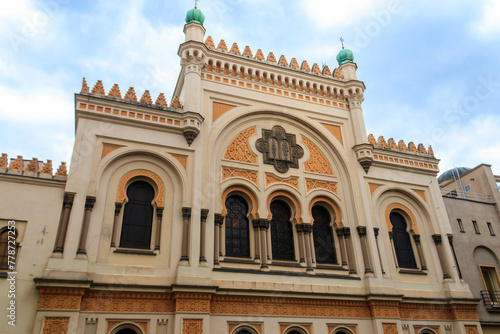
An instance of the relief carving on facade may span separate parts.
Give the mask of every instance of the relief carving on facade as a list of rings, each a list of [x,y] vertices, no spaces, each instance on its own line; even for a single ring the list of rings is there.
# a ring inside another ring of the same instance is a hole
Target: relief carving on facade
[[[257,156],[253,154],[250,148],[249,143],[249,138],[256,133],[255,126],[242,132],[237,136],[233,140],[229,145],[224,155],[224,159],[255,164],[257,163]]]
[[[175,312],[175,300],[172,295],[148,293],[124,293],[102,292],[93,291],[85,294],[82,300],[81,311],[100,312],[123,312],[146,313],[158,313]]]
[[[393,323],[383,323],[382,325],[383,329],[383,333],[386,334],[398,334],[397,324]]]
[[[336,182],[330,182],[318,180],[306,179],[306,184],[307,192],[308,192],[315,189],[325,189],[330,191],[338,195],[337,184]]]
[[[388,229],[388,231],[392,231],[392,224],[390,220],[390,214],[394,209],[398,209],[403,211],[409,216],[411,225],[411,230],[413,230],[415,234],[419,234],[418,227],[416,223],[416,220],[412,212],[405,206],[401,204],[400,204],[395,203],[388,206],[385,212],[385,217]]]
[[[175,294],[176,306],[176,312],[183,312],[204,313],[210,313],[210,305],[211,295],[206,294],[197,294],[179,293]]]
[[[477,326],[473,325],[465,325],[465,330],[466,334],[479,334],[479,332],[477,328]]]
[[[126,186],[128,181],[133,178],[140,176],[144,176],[154,181],[158,189],[158,193],[155,200],[157,207],[163,207],[164,205],[165,189],[164,185],[162,181],[155,173],[145,170],[136,170],[129,172],[123,176],[119,183],[118,187],[118,191],[116,201],[118,203],[122,203],[126,198]]]
[[[277,172],[286,173],[291,168],[299,168],[298,161],[304,155],[304,151],[301,146],[297,145],[296,142],[295,135],[286,133],[285,129],[283,127],[276,125],[270,130],[262,129],[262,138],[257,140],[256,145],[257,150],[263,153],[264,163],[274,165]]]
[[[267,173],[265,174],[266,178],[266,187],[272,184],[278,183],[282,183],[290,185],[298,190],[299,188],[298,181],[298,177],[280,178],[272,174]]]
[[[84,295],[84,289],[75,289],[53,288],[40,288],[39,291],[40,298],[39,303],[39,309],[52,310],[79,310],[81,305],[82,296]]]
[[[257,185],[258,179],[258,173],[255,171],[250,171],[239,169],[224,167],[222,169],[222,180],[225,180],[229,178],[236,177],[240,177],[248,180],[256,185]]]
[[[235,105],[231,105],[214,101],[213,104],[213,113],[212,122],[214,122],[221,116],[228,111],[236,107]]]
[[[309,140],[303,136],[301,136],[301,141],[305,144],[309,151],[309,157],[308,161],[304,165],[305,171],[315,173],[329,175],[334,175],[332,168],[323,154],[318,148],[318,147]]]
[[[203,333],[203,319],[183,319],[182,333],[185,334],[198,334]]]
[[[68,317],[46,317],[44,321],[43,330],[42,334],[67,334],[68,332],[69,322],[70,318]]]

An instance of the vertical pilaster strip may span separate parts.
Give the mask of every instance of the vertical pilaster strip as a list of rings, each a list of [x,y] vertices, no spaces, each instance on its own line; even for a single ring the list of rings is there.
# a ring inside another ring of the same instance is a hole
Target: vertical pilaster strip
[[[201,209],[201,213],[200,224],[201,224],[200,229],[200,253],[199,262],[202,263],[207,263],[205,254],[206,250],[206,221],[208,216],[209,210],[207,209]]]
[[[223,222],[223,216],[220,214],[215,214],[214,217],[214,265],[219,265],[219,253],[220,239],[219,241],[220,235],[220,228]]]
[[[379,244],[378,238],[379,232],[379,228],[374,228],[375,242],[376,242],[377,252],[380,264],[382,274],[386,274],[385,273],[382,260],[381,257],[380,249]]]
[[[84,216],[80,238],[79,245],[77,252],[77,254],[86,254],[86,244],[89,226],[92,210],[96,200],[96,198],[92,196],[87,196],[86,199]]]
[[[181,256],[181,261],[189,261],[188,253],[189,229],[189,223],[191,216],[191,208],[187,207],[182,207],[183,225],[182,245]]]
[[[116,232],[117,226],[119,222],[119,217],[123,204],[118,202],[116,202],[115,205],[115,209],[113,225],[111,238],[111,242],[110,247],[116,247],[116,238],[117,240]]]
[[[162,227],[162,219],[164,207],[159,207],[156,209],[157,217],[157,226],[156,233],[155,246],[154,250],[160,250],[161,231]]]
[[[456,254],[453,243],[453,235],[449,234],[448,235],[448,240],[453,253],[454,258],[455,262],[459,277],[461,279],[463,278],[462,275],[460,267],[457,259]]]
[[[336,230],[337,236],[340,242],[340,252],[341,260],[340,262],[342,267],[347,267],[347,262],[346,247],[344,235],[343,228],[337,228]]]
[[[373,271],[371,268],[371,263],[370,258],[368,253],[367,234],[367,230],[365,226],[357,226],[357,231],[360,238],[362,251],[363,258],[365,269],[365,274],[373,273]]]
[[[421,270],[427,270],[425,258],[424,258],[420,240],[420,235],[418,234],[413,234],[413,238],[416,245],[418,254],[420,259],[421,265]]]
[[[267,260],[268,256],[267,249],[267,230],[269,227],[269,221],[266,219],[260,219],[260,224],[261,248],[261,269],[268,269]]]
[[[259,232],[260,228],[259,227],[259,219],[253,219],[252,223],[253,225],[254,236],[255,244],[255,255],[254,259],[256,263],[260,262],[260,245],[261,239],[260,241]]]
[[[438,234],[433,234],[432,237],[436,246],[438,254],[442,269],[443,273],[443,279],[451,279],[450,272],[448,266],[448,264],[444,256],[444,251],[442,243],[442,236]]]
[[[303,228],[303,224],[297,224],[295,225],[298,237],[299,245],[299,260],[300,264],[305,264],[305,249],[304,245]]]
[[[356,274],[354,256],[351,241],[351,232],[349,227],[344,227],[343,230],[347,254],[349,269],[349,275],[353,275]]]
[[[311,258],[312,266],[315,267],[316,262],[315,249],[313,235],[312,230],[311,228],[311,233],[309,235],[310,242],[310,246]]]
[[[312,267],[312,259],[310,241],[310,236],[312,228],[312,224],[302,224],[303,226],[303,232],[305,244],[305,248],[306,252],[305,251],[306,261],[306,272],[310,272],[310,273],[314,271]]]
[[[53,253],[63,253],[66,236],[71,209],[73,204],[74,197],[75,195],[71,193],[65,193],[63,201],[62,216],[59,227],[54,250]]]

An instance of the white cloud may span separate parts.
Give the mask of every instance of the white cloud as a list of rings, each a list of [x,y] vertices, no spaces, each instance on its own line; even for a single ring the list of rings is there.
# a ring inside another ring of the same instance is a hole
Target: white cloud
[[[346,1],[316,0],[302,0],[301,5],[306,11],[309,16],[316,24],[319,28],[327,28],[335,26],[347,26],[359,20],[370,16],[378,10],[387,7],[388,2],[385,0],[368,0]]]
[[[73,117],[73,104],[72,97],[68,95],[66,91],[44,87],[36,87],[36,91],[21,90],[0,86],[0,96],[2,96],[2,100],[0,104],[0,118],[4,120],[16,123],[49,123],[67,121]]]
[[[481,21],[475,23],[473,27],[474,27],[476,31],[483,35],[488,35],[495,34],[500,32],[500,2],[497,0],[488,0],[486,4],[483,9],[483,15]]]

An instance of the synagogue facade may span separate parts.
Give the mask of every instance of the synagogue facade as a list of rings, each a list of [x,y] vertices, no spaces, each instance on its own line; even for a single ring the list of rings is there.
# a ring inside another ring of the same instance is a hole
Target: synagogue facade
[[[0,170],[0,238],[7,240],[9,221],[15,221],[18,322],[12,333],[145,334],[190,333],[265,334],[352,334],[375,333],[457,334],[482,333],[476,310],[477,304],[466,282],[459,275],[453,247],[447,236],[453,234],[436,178],[439,161],[429,146],[368,135],[363,118],[364,83],[358,79],[352,51],[340,49],[335,70],[268,54],[245,47],[242,52],[235,42],[230,49],[223,40],[216,46],[211,37],[205,36],[204,15],[196,8],[187,12],[184,41],[178,51],[182,67],[170,105],[162,93],[155,100],[147,90],[141,94],[130,87],[124,95],[117,84],[107,91],[100,80],[90,89],[84,78],[81,92],[75,95],[75,144],[68,174],[62,167],[53,177],[50,163],[1,157]],[[9,269],[2,254],[2,269],[7,277]],[[3,294],[0,298],[2,308],[10,302]],[[12,332],[11,326],[1,323],[2,331]],[[9,282],[1,278],[0,285],[3,292]]]

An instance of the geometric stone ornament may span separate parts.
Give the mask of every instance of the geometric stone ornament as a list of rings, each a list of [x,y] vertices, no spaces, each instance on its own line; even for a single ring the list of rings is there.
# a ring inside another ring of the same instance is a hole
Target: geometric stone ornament
[[[264,164],[272,164],[279,173],[286,173],[291,168],[299,168],[298,161],[304,155],[304,151],[301,146],[297,145],[296,142],[295,135],[291,134],[287,134],[284,128],[276,124],[271,130],[262,129],[262,138],[257,140],[256,145],[257,150],[263,153],[264,157]]]

